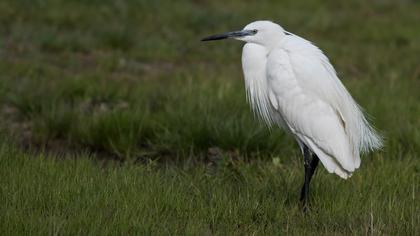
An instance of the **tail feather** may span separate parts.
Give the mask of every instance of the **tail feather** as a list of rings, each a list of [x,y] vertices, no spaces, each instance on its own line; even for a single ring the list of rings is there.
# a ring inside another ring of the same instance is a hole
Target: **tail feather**
[[[383,139],[378,133],[369,123],[367,119],[362,115],[363,118],[362,127],[360,127],[361,131],[361,135],[362,139],[361,138],[360,150],[362,153],[366,153],[370,151],[381,149],[383,146]]]

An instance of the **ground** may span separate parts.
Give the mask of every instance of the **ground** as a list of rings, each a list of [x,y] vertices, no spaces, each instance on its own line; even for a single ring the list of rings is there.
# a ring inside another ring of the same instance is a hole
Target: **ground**
[[[420,230],[420,206],[418,202],[420,187],[420,67],[418,61],[420,50],[418,23],[420,19],[420,4],[415,1],[319,1],[223,1],[122,1],[6,0],[0,2],[0,116],[1,120],[0,151],[0,229],[3,234],[193,234],[197,235],[254,234],[323,234],[416,235]],[[232,41],[201,43],[200,38],[211,34],[240,29],[255,19],[268,19],[280,23],[285,29],[315,42],[329,57],[346,87],[371,117],[372,122],[385,138],[385,148],[381,151],[363,156],[361,168],[350,179],[345,181],[319,167],[311,186],[311,211],[304,215],[301,211],[298,199],[303,177],[302,157],[294,140],[278,128],[268,129],[252,114],[246,102],[240,61],[241,43]]]

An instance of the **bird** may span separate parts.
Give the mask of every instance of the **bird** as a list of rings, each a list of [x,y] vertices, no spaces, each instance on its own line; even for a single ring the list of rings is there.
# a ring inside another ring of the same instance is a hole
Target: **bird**
[[[383,138],[369,122],[363,110],[353,98],[338,77],[336,71],[325,54],[311,42],[286,30],[278,24],[267,20],[260,20],[249,23],[242,30],[212,35],[204,38],[200,41],[207,41],[227,39],[234,39],[245,42],[242,51],[242,66],[244,77],[247,100],[254,113],[270,127],[278,126],[294,137],[303,155],[304,182],[300,192],[300,201],[303,205],[304,212],[308,210],[309,192],[309,185],[320,161],[329,173],[333,173],[344,179],[348,179],[361,164],[360,155],[371,151],[380,150],[383,146]]]

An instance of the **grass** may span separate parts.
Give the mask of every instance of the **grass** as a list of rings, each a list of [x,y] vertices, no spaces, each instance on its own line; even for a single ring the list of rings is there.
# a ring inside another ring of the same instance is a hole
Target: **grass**
[[[320,234],[392,234],[414,235],[418,233],[419,225],[418,182],[419,160],[414,156],[408,156],[398,162],[377,155],[375,161],[368,160],[357,175],[345,182],[323,171],[318,174],[313,184],[313,212],[304,216],[298,204],[298,187],[301,183],[301,176],[296,172],[301,166],[298,160],[286,165],[259,160],[249,163],[239,161],[233,162],[226,157],[211,165],[156,166],[153,162],[142,165],[108,163],[105,167],[87,155],[73,156],[58,159],[43,155],[32,156],[3,146],[0,153],[3,169],[1,179],[1,227],[3,234],[80,234],[192,234],[196,235],[211,234],[306,234],[310,232]]]
[[[419,189],[420,118],[420,68],[418,62],[420,32],[418,28],[420,5],[414,1],[341,2],[312,0],[303,2],[283,1],[252,2],[245,4],[241,1],[75,1],[53,0],[39,1],[0,1],[0,86],[1,150],[1,231],[7,234],[100,234],[104,233],[185,234],[367,234],[414,235],[420,231]],[[321,169],[316,175],[312,188],[313,211],[307,216],[301,215],[297,199],[303,173],[300,154],[294,141],[278,129],[268,130],[254,118],[246,103],[240,64],[240,42],[200,43],[199,39],[209,34],[237,29],[256,19],[270,19],[280,23],[288,30],[316,42],[331,59],[344,83],[358,102],[374,117],[373,123],[386,137],[385,150],[364,157],[361,169],[348,181],[343,181]]]

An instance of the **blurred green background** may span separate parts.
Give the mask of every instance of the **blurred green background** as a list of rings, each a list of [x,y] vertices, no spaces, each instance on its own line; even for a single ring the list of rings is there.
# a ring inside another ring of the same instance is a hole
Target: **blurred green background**
[[[90,233],[217,234],[327,233],[336,234],[415,234],[420,231],[419,194],[420,150],[420,2],[412,0],[330,1],[150,1],[2,0],[0,4],[0,45],[1,189],[1,228],[5,233],[78,234]],[[301,216],[298,201],[298,191],[303,178],[300,153],[292,138],[276,128],[270,131],[254,117],[246,102],[240,60],[242,43],[231,41],[203,43],[199,39],[210,34],[241,29],[250,21],[266,19],[279,23],[287,30],[312,41],[327,54],[348,90],[372,118],[373,123],[386,138],[384,151],[364,157],[361,169],[347,182],[320,169],[313,183],[313,204],[315,209],[310,216]]]

